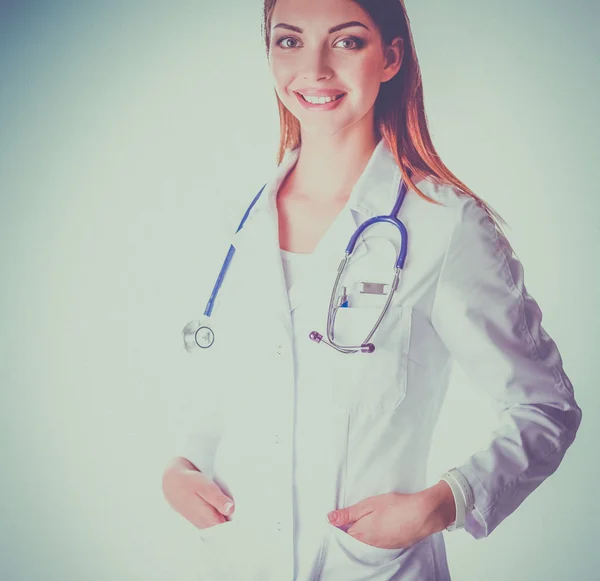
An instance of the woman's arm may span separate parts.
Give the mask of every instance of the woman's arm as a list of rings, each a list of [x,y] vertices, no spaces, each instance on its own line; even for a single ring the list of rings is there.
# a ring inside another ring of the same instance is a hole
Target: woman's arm
[[[471,380],[492,397],[500,420],[489,447],[475,453],[457,468],[470,484],[474,494],[475,508],[466,518],[465,529],[475,538],[486,537],[510,514],[549,476],[557,469],[566,451],[574,440],[583,414],[575,400],[573,387],[565,373],[557,346],[541,325],[542,311],[525,289],[522,264],[514,255],[509,243],[473,198],[461,199],[458,215],[449,240],[439,279],[431,317],[434,327],[450,353]]]

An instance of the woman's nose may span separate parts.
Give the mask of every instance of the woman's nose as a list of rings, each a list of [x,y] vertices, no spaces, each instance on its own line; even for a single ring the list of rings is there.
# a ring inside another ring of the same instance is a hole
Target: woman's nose
[[[300,73],[303,79],[308,80],[306,81],[318,80],[331,77],[333,73],[328,54],[324,51],[314,50],[316,51],[306,52],[303,56],[303,60]]]

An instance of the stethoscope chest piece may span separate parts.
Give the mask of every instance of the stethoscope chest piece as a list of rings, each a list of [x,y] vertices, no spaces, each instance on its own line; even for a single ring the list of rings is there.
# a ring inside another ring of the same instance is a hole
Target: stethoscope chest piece
[[[182,331],[184,342],[184,346],[187,351],[191,352],[197,348],[206,349],[212,346],[214,342],[214,332],[211,327],[200,321],[195,320],[187,324]]]

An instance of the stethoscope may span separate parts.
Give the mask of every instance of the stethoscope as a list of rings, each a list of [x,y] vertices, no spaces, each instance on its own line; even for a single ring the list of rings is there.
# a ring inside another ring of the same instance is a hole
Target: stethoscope
[[[407,253],[408,237],[406,227],[397,217],[407,192],[407,184],[401,179],[396,201],[390,214],[378,216],[369,219],[360,225],[351,237],[345,251],[345,255],[339,265],[336,279],[330,298],[327,321],[327,341],[316,331],[309,332],[309,338],[316,343],[324,343],[343,353],[374,353],[375,345],[369,341],[380,325],[390,305],[395,292],[398,288],[400,275],[404,265]],[[344,288],[336,306],[337,290],[344,271],[353,252],[359,236],[368,228],[376,223],[389,223],[395,226],[400,232],[401,242],[394,270],[395,272],[387,299],[375,324],[363,342],[359,345],[340,345],[334,341],[334,326],[337,309],[347,306],[347,299]],[[185,349],[189,352],[193,352],[196,348],[207,349],[214,344],[215,336],[214,331],[206,321],[211,315],[218,294],[236,249],[232,243],[226,256],[216,281],[204,312],[204,319],[189,322],[182,331]],[[253,200],[243,216],[236,233],[242,229],[250,213],[266,186],[266,183]]]

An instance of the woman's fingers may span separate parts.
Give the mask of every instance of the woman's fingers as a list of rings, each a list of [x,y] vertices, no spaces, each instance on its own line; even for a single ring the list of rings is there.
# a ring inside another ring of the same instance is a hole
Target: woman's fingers
[[[197,495],[193,495],[195,498],[189,501],[185,508],[185,518],[195,526],[200,529],[208,528],[213,526],[217,526],[226,522],[226,519],[213,507]]]
[[[234,512],[233,500],[223,493],[219,486],[200,471],[193,471],[189,476],[189,481],[193,491],[211,506],[215,508],[219,513],[226,516],[230,516]]]
[[[224,523],[228,519],[220,513],[226,503],[231,501],[214,482],[199,471],[175,464],[168,467],[163,476],[163,493],[170,506],[195,526],[201,529]]]

